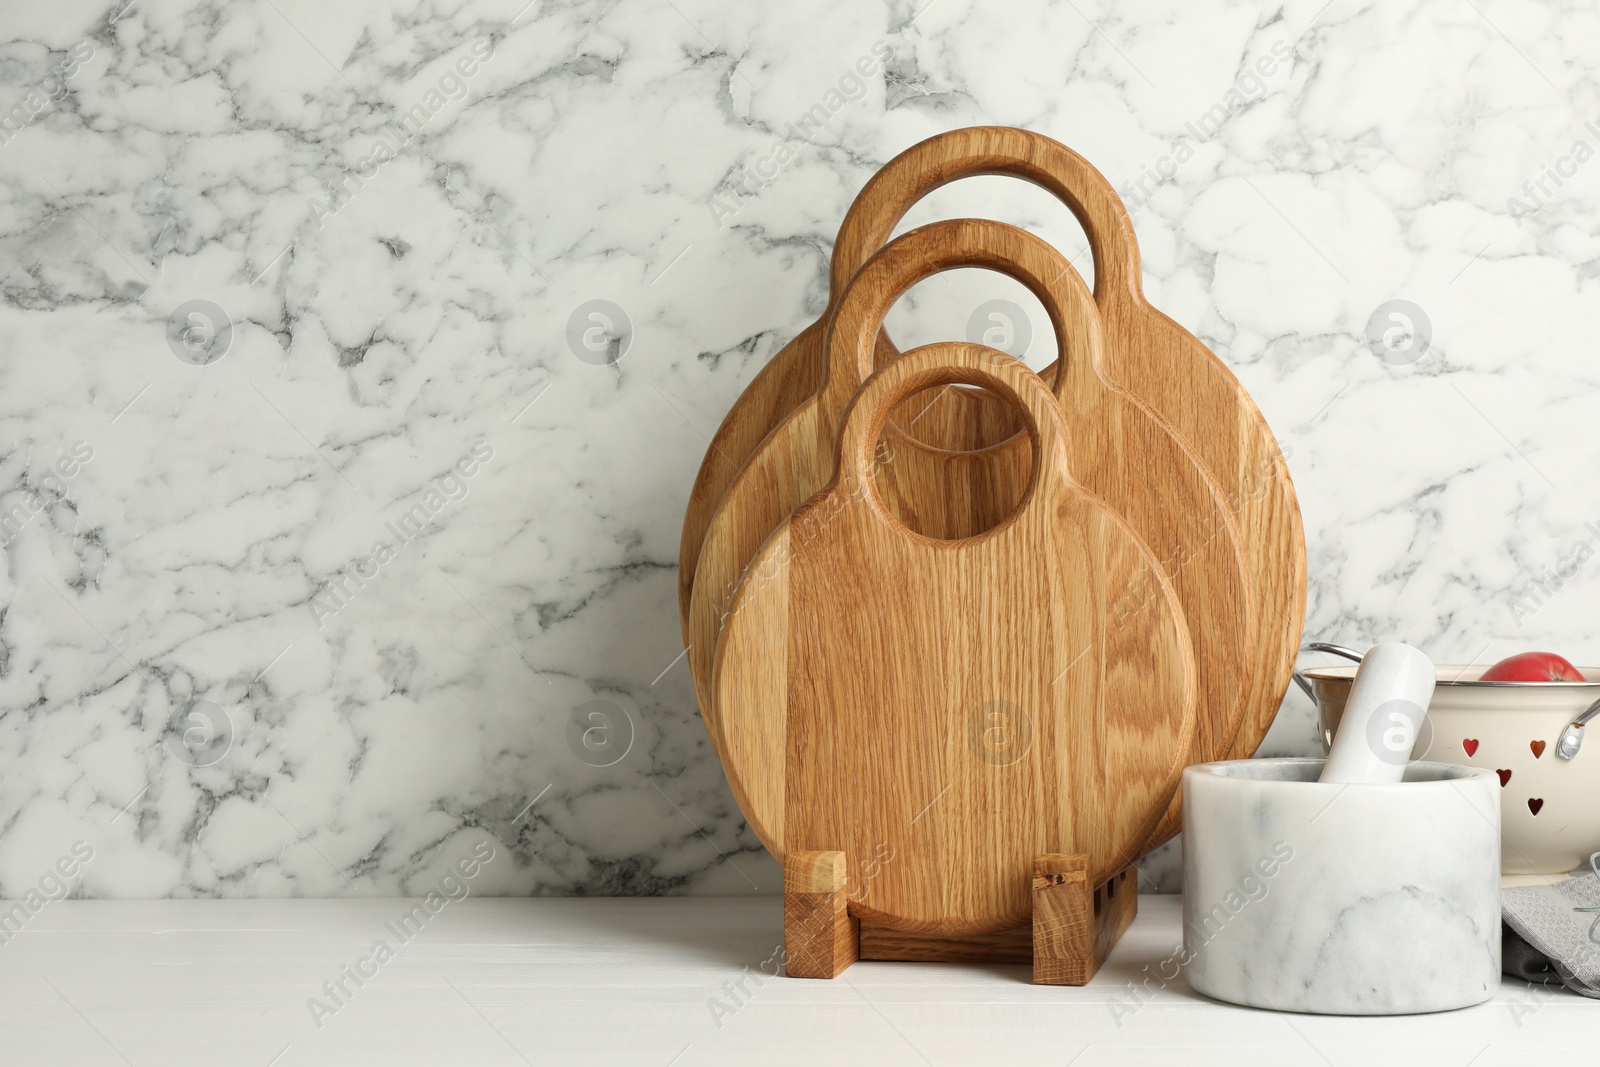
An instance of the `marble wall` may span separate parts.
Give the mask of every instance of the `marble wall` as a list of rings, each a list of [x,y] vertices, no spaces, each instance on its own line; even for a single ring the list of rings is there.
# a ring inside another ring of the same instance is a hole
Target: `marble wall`
[[[1252,392],[1284,445],[1304,507],[1311,573],[1307,636],[1354,644],[1402,638],[1455,662],[1544,646],[1595,664],[1600,500],[1594,481],[1600,184],[1600,20],[1593,4],[1324,0],[1264,5],[1198,0],[740,4],[725,0],[238,1],[8,2],[0,28],[0,792],[0,894],[17,897],[72,855],[75,893],[94,897],[388,894],[424,892],[458,859],[494,848],[473,886],[485,894],[775,893],[779,872],[744,825],[698,720],[675,613],[675,560],[685,497],[710,433],[750,377],[823,306],[830,241],[853,194],[878,165],[920,138],[963,124],[1006,123],[1049,133],[1093,159],[1133,206],[1150,298],[1215,349]],[[1038,304],[992,275],[961,271],[919,285],[890,319],[903,343],[964,335],[975,307],[1004,299],[1041,327]],[[1015,182],[981,178],[936,192],[907,222],[974,213],[1028,225],[1076,255],[1085,240],[1066,208]],[[1308,702],[1291,692],[1264,752],[1314,751]],[[1420,339],[1384,358],[1367,338],[1393,328],[1399,299]],[[1150,860],[1147,887],[1176,888],[1171,852]],[[1054,358],[1043,328],[1023,354],[1036,367]]]

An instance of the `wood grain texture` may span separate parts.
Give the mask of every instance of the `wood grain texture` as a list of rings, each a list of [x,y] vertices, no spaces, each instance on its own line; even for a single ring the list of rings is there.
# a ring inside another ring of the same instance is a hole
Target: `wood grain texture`
[[[938,186],[974,174],[1010,174],[1038,184],[1063,200],[1084,226],[1095,261],[1095,298],[1103,317],[1106,339],[1103,374],[1142,400],[1202,463],[1224,495],[1226,516],[1236,523],[1259,628],[1256,652],[1247,665],[1248,693],[1242,724],[1225,750],[1211,752],[1208,758],[1236,758],[1251,755],[1268,729],[1287,686],[1303,626],[1306,580],[1304,541],[1298,505],[1280,450],[1253,402],[1218,358],[1145,300],[1141,289],[1138,250],[1131,222],[1110,184],[1080,155],[1042,135],[1001,127],[974,127],[929,138],[889,162],[862,190],[840,230],[831,267],[830,311],[855,273],[917,199]],[[821,320],[773,359],[730,410],[705,458],[691,495],[680,552],[680,604],[686,644],[692,645],[692,593],[704,536],[719,500],[768,432],[821,386]],[[896,418],[925,443],[956,449],[994,444],[1011,434],[1017,425],[989,405],[973,413],[974,393],[949,389],[917,405],[918,419]],[[1177,830],[1176,808],[1142,849],[1148,851]],[[875,360],[881,364],[897,353],[882,335],[875,342]]]
[[[1231,744],[1211,759],[1243,758],[1253,754],[1274,718],[1290,681],[1304,622],[1306,571],[1304,536],[1296,495],[1279,447],[1257,406],[1225,365],[1196,338],[1150,304],[1143,295],[1137,239],[1127,210],[1111,185],[1084,157],[1046,136],[1008,127],[973,127],[926,139],[886,164],[861,190],[840,230],[830,270],[830,289],[840,293],[910,208],[927,193],[958,178],[980,174],[1008,174],[1035,183],[1065,202],[1083,226],[1093,254],[1096,300],[1104,321],[1106,344],[1103,369],[1109,379],[1138,396],[1197,455],[1223,491],[1237,525],[1255,596],[1261,636],[1252,667],[1246,716]],[[949,391],[936,403],[954,405],[969,402],[971,394]],[[923,418],[912,428],[948,426],[950,417]],[[893,359],[893,346],[883,341],[879,355]],[[1179,827],[1170,819],[1161,830],[1167,837]]]
[[[1137,913],[1137,886],[1132,868],[1124,868],[1104,884],[1091,887],[1087,880],[1087,857],[1054,854],[1037,857],[1032,880],[1033,918],[1028,924],[988,934],[953,936],[904,932],[861,922],[857,933],[860,960],[940,962],[1031,963],[1035,984],[1083,985],[1092,979]]]
[[[872,357],[882,315],[903,291],[944,266],[977,263],[1010,274],[1034,291],[1050,316],[1064,360],[1053,388],[1066,413],[1069,444],[1079,482],[1127,520],[1172,580],[1189,626],[1199,673],[1200,710],[1190,761],[1203,762],[1229,746],[1244,714],[1248,664],[1255,640],[1252,597],[1229,506],[1203,468],[1146,408],[1099,376],[1096,363],[1102,342],[1095,305],[1080,276],[1060,253],[1025,231],[987,220],[955,220],[920,228],[890,244],[857,274],[830,327],[828,376],[821,390],[763,442],[730,487],[708,529],[691,604],[688,659],[707,727],[723,751],[710,675],[718,636],[736,585],[771,532],[834,475],[832,439],[844,407]],[[965,537],[993,525],[1015,510],[1032,471],[1032,451],[1025,433],[990,449],[956,452],[935,449],[890,429],[874,466],[873,488],[889,512],[918,532],[941,538]],[[767,832],[763,840],[781,856],[780,795],[761,791],[747,794],[746,817]],[[1159,592],[1152,586],[1127,590],[1110,609],[1115,626],[1142,600]],[[745,721],[769,743],[778,731],[776,724]],[[769,557],[767,568],[781,566],[782,554]],[[1176,822],[1176,797],[1167,821]]]
[[[866,960],[934,962],[1032,963],[1033,955],[1033,929],[1031,923],[988,934],[953,936],[906,932],[862,923],[860,927],[860,958]]]
[[[717,507],[747,461],[773,428],[820,389],[826,365],[824,338],[834,303],[831,298],[827,312],[769,360],[729,410],[711,441],[690,492],[680,544],[678,583],[680,618],[686,646],[693,644],[689,632],[690,601],[704,537]],[[894,415],[897,423],[917,426],[919,438],[951,451],[981,448],[1017,435],[1020,426],[1010,408],[983,393],[975,393],[960,405],[943,402],[935,395],[904,400]],[[900,354],[881,334],[875,364],[883,364]]]
[[[1136,915],[1137,885],[1131,868],[1125,868],[1103,885],[1092,886],[1087,876],[1086,857],[1074,855],[1045,855],[1037,858],[1032,883],[1033,908],[1032,941],[1033,980],[1037,984],[1084,985],[1093,977]]]
[[[792,851],[842,851],[851,865],[876,864],[851,894],[849,913],[878,926],[947,935],[997,932],[1030,919],[1033,858],[1042,853],[1084,853],[1092,883],[1119,871],[1165,809],[1193,738],[1197,675],[1180,606],[1158,563],[1125,522],[1071,479],[1064,416],[1044,382],[1013,358],[975,344],[945,343],[908,352],[861,387],[839,433],[835,480],[781,525],[746,573],[731,606],[714,672],[722,755],[737,797],[748,815],[752,796],[782,796],[780,836]],[[1021,507],[1002,524],[976,537],[942,542],[907,531],[868,486],[876,441],[895,403],[924,388],[953,381],[986,387],[1023,410],[1033,439],[1033,476]],[[1136,602],[1123,626],[1113,625],[1110,606],[1146,583],[1159,594]],[[750,820],[769,846],[773,828]]]
[[[790,852],[784,863],[784,971],[790,977],[813,978],[834,978],[859,957],[859,922],[848,914],[848,882],[845,855],[840,852]]]

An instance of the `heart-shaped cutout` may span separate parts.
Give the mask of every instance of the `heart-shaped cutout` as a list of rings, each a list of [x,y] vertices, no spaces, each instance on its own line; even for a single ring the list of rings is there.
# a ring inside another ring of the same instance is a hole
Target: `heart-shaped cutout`
[[[1480,742],[1476,739],[1465,739],[1462,743],[1466,754],[1470,757],[1476,754]]]
[[[1502,788],[1507,785],[1512,775],[1511,769],[1497,769],[1496,773],[1499,777]]]
[[[1531,798],[1527,802],[1531,813],[1536,816],[1545,804],[1543,798]]]
[[[1546,742],[1542,740],[1530,741],[1530,747],[1536,759],[1541,757],[1546,747]]]

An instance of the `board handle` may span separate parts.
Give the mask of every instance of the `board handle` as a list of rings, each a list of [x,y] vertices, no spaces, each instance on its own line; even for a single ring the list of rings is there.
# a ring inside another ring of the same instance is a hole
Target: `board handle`
[[[889,308],[915,284],[945,270],[974,267],[990,269],[1014,278],[1035,294],[1049,315],[1061,356],[1053,383],[1058,397],[1074,405],[1087,400],[1101,387],[1096,376],[1102,345],[1102,325],[1099,310],[1081,276],[1058,250],[1037,236],[1009,224],[983,219],[956,219],[937,222],[911,231],[886,245],[858,271],[841,298],[828,325],[825,343],[827,366],[822,396],[825,411],[841,413],[855,390],[875,372],[875,339]]]
[[[845,415],[840,429],[838,478],[852,478],[857,486],[870,487],[874,475],[877,442],[897,403],[925,389],[952,383],[983,387],[1020,412],[1025,430],[1032,439],[1033,463],[1028,485],[1014,514],[994,529],[1008,525],[1034,506],[1040,484],[1050,478],[1070,480],[1067,433],[1063,413],[1049,385],[1027,366],[1010,355],[974,342],[949,341],[929,344],[910,351],[875,373],[856,395]],[[904,529],[872,491],[863,493],[877,517],[895,527]],[[939,543],[954,544],[989,536],[993,529],[970,538]]]
[[[1044,188],[1068,206],[1084,229],[1093,256],[1096,298],[1101,301],[1140,294],[1140,262],[1136,236],[1127,209],[1109,181],[1086,159],[1068,147],[1044,135],[1012,127],[977,126],[954,130],[926,139],[896,156],[870,179],[853,202],[837,235],[830,267],[830,303],[838,300],[858,270],[886,241],[906,212],[926,194],[944,185],[971,175],[1004,175],[1017,177]]]

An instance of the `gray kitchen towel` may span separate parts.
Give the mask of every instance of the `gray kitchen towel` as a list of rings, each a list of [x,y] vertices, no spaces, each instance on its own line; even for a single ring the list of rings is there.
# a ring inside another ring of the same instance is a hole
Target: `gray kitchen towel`
[[[1579,875],[1551,885],[1508,888],[1502,891],[1503,920],[1510,931],[1549,961],[1549,966],[1568,988],[1587,997],[1600,998],[1600,910],[1600,877],[1586,870]],[[1516,969],[1507,972],[1526,978],[1540,970],[1525,951],[1508,939],[1506,961],[1515,963]]]
[[[1549,986],[1563,986],[1564,982],[1551,964],[1550,959],[1531,945],[1502,921],[1502,970],[1503,974],[1534,984]]]

